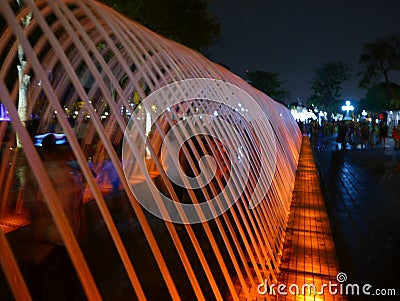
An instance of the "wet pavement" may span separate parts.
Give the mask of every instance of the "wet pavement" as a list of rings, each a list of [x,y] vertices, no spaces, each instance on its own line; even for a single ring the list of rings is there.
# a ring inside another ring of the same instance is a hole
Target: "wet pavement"
[[[388,139],[386,147],[380,147],[363,149],[347,146],[346,149],[338,150],[335,141],[335,136],[320,136],[319,139],[314,139],[314,152],[319,171],[326,204],[332,228],[341,271],[347,274],[347,283],[370,284],[371,297],[363,296],[350,298],[350,300],[399,300],[400,288],[400,168],[400,151],[394,151],[393,139]],[[376,296],[380,294],[393,294],[392,288],[396,289],[396,296]]]

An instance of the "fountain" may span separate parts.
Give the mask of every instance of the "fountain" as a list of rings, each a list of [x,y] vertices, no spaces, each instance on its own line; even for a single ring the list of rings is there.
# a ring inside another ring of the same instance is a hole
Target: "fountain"
[[[33,175],[86,296],[90,300],[107,299],[121,291],[135,299],[230,299],[251,298],[259,283],[276,280],[301,142],[301,134],[288,109],[254,88],[225,68],[210,61],[197,52],[160,36],[98,2],[87,0],[48,0],[28,1],[15,12],[7,0],[0,0],[1,13],[6,25],[1,31],[0,46],[0,89],[1,101],[11,120],[12,130],[0,137],[2,144],[0,186],[5,188],[0,197],[0,226],[0,260],[12,295],[17,299],[28,299],[32,294],[30,281],[21,270],[25,263],[16,250],[14,242],[23,245],[22,233],[31,227],[28,221],[6,230],[5,225],[26,210],[24,193],[30,188],[24,180],[28,172]],[[47,168],[39,146],[35,146],[34,135],[52,133],[67,138],[68,144],[63,146],[71,151],[71,161],[84,186],[82,206],[84,211],[81,226],[87,232],[98,236],[100,227],[106,234],[102,235],[104,252],[91,253],[90,236],[83,240],[73,230],[55,182]],[[26,82],[26,120],[21,120],[19,109],[18,49],[22,49]],[[118,289],[111,285],[107,273],[115,277],[123,287]],[[18,176],[17,171],[22,167],[29,169]],[[18,137],[22,144],[19,148],[13,137]],[[20,24],[29,15],[30,23]]]

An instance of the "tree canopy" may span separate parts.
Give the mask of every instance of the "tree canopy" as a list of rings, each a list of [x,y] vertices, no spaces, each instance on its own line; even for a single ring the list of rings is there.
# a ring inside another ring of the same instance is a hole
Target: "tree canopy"
[[[390,83],[389,73],[391,72],[400,70],[400,36],[395,35],[391,35],[384,38],[380,38],[371,43],[366,43],[363,48],[363,52],[359,60],[359,64],[364,65],[364,69],[360,74],[362,77],[359,83],[360,87],[367,88],[374,84],[378,80],[384,78],[387,88],[391,94],[392,97],[395,101],[395,107],[398,108],[398,96],[394,92]]]
[[[327,62],[320,67],[314,70],[314,76],[310,82],[310,89],[312,90],[312,94],[310,100],[321,109],[323,109],[331,113],[335,106],[335,102],[341,97],[342,84],[346,81],[350,79],[352,75],[352,66],[341,62]]]
[[[100,1],[122,13],[129,18],[138,22],[159,34],[195,49],[200,50],[211,43],[212,39],[219,34],[220,26],[219,19],[208,11],[209,0],[113,0],[100,0]]]
[[[283,89],[281,85],[286,82],[279,79],[279,74],[271,72],[256,70],[258,71],[248,71],[246,74],[246,78],[249,84],[250,84],[254,87],[263,92],[275,100],[283,103],[284,100],[289,96],[289,92]]]
[[[372,86],[368,89],[365,98],[360,99],[360,107],[375,112],[379,112],[394,109],[395,105],[395,101],[392,95],[392,90],[397,97],[400,97],[400,86],[394,83],[390,83],[391,87],[391,91],[385,82],[381,82]]]

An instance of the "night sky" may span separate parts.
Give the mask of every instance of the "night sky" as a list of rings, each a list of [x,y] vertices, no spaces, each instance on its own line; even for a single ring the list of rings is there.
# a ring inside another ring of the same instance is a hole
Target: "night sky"
[[[325,62],[334,61],[353,64],[356,73],[362,69],[357,63],[362,53],[362,48],[364,43],[372,42],[376,39],[394,33],[400,34],[400,0],[363,1],[359,0],[317,1],[313,0],[299,1],[280,0],[268,1],[259,1],[251,0],[243,1],[213,0],[209,8],[212,13],[219,16],[221,25],[221,34],[207,51],[207,56],[215,62],[225,64],[235,73],[244,78],[246,70],[260,70],[280,73],[280,79],[286,81],[284,88],[290,91],[291,97],[290,102],[295,102],[297,97],[305,101],[310,96],[309,83],[313,75],[313,70],[319,67]],[[349,98],[357,101],[365,95],[366,91],[358,88],[359,77],[354,76],[352,80],[345,84],[342,91],[342,98]],[[397,84],[400,77],[396,73],[395,77]]]

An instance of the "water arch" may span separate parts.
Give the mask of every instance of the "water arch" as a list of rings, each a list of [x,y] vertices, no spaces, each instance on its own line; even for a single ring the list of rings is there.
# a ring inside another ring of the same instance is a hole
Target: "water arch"
[[[0,39],[0,96],[10,121],[0,121],[1,159],[0,185],[4,188],[0,201],[2,229],[0,234],[2,266],[13,295],[22,299],[30,294],[20,269],[21,259],[13,247],[13,242],[24,243],[18,234],[21,228],[29,228],[33,215],[25,223],[9,228],[4,226],[9,220],[26,212],[24,191],[28,190],[27,175],[32,172],[63,244],[70,257],[86,296],[92,300],[107,297],[111,289],[91,264],[91,259],[78,235],[74,231],[59,192],[43,158],[38,155],[41,151],[39,134],[52,133],[62,144],[66,140],[85,189],[83,194],[84,210],[98,212],[97,220],[88,222],[85,226],[90,233],[101,223],[107,231],[108,241],[115,250],[113,260],[119,263],[134,299],[157,298],[237,299],[241,296],[249,297],[263,280],[276,281],[302,135],[288,109],[254,88],[227,69],[208,60],[198,52],[162,37],[97,2],[86,0],[27,1],[21,8],[12,10],[7,0],[0,0],[1,13],[4,21]],[[133,250],[127,240],[132,233],[124,231],[127,224],[139,231],[136,238],[148,252],[148,266],[132,255],[140,251],[140,246]],[[114,180],[98,180],[106,161],[111,164]],[[149,274],[154,274],[155,289],[149,281]],[[90,168],[90,164],[97,168],[96,173]]]

